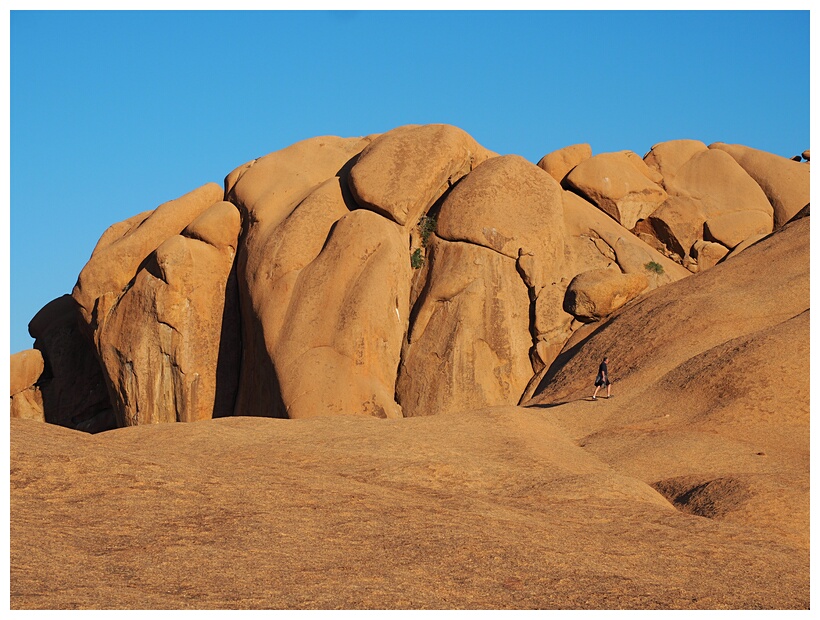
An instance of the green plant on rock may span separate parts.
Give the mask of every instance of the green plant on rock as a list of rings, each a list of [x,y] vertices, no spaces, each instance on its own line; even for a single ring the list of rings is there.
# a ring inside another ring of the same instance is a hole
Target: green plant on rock
[[[416,248],[414,252],[411,255],[410,259],[412,268],[415,269],[419,269],[423,266],[425,262],[425,258],[422,252],[421,248]]]
[[[650,261],[644,265],[645,269],[658,275],[662,275],[664,273],[664,269],[662,265],[654,261]]]
[[[435,232],[437,223],[435,216],[424,215],[420,218],[418,226],[421,236],[422,244],[425,248],[427,246],[430,235]]]

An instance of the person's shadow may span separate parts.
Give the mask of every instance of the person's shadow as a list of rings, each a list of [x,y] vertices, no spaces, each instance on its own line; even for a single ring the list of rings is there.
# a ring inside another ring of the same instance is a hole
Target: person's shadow
[[[590,395],[586,397],[584,397],[556,402],[543,404],[537,404],[527,405],[526,408],[541,408],[548,409],[575,402],[586,401],[591,402],[595,402],[606,397],[598,397],[597,399],[593,399]]]

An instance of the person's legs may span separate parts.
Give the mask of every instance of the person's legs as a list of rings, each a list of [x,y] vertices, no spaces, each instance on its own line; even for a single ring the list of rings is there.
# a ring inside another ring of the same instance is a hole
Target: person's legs
[[[595,399],[598,391],[600,389],[600,385],[596,385],[592,398]]]
[[[611,394],[611,383],[607,382],[607,398],[610,398]]]

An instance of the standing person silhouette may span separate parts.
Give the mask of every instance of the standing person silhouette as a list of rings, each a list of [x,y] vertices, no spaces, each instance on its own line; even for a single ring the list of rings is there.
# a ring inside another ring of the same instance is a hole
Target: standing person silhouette
[[[608,400],[611,396],[611,383],[608,374],[608,356],[605,356],[599,367],[598,373],[595,380],[595,389],[591,400],[597,400],[597,393],[601,386],[606,385]]]

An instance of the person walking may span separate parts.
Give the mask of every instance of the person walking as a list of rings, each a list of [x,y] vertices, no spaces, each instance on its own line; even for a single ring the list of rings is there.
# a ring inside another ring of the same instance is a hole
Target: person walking
[[[606,386],[608,400],[611,396],[611,382],[608,375],[608,358],[606,355],[599,366],[598,373],[595,380],[595,389],[591,400],[597,400],[597,393],[601,386]]]

